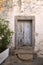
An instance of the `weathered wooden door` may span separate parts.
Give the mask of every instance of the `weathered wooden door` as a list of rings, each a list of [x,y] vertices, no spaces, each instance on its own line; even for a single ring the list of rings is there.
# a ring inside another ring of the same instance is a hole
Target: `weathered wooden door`
[[[16,29],[17,27],[16,32],[16,38],[17,44],[19,48],[25,46],[29,45],[29,47],[32,43],[32,21],[30,20],[18,20],[17,25]]]

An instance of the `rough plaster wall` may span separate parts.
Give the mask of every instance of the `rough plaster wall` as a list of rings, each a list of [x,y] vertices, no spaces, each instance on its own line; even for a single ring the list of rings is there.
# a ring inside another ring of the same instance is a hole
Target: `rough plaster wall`
[[[12,9],[7,12],[7,16],[5,18],[9,20],[10,22],[9,27],[10,25],[10,27],[14,32],[13,38],[12,41],[13,39],[11,47],[12,46],[16,46],[14,45],[15,43],[15,37],[14,39],[15,35],[15,16],[20,16],[18,15],[25,16],[35,16],[35,51],[37,51],[37,53],[41,52],[43,55],[43,45],[42,47],[43,43],[43,1],[41,0],[37,0],[39,1],[33,0],[34,1],[30,0],[31,1],[27,2],[29,0],[21,0],[21,7],[18,3],[18,0],[15,0],[15,3],[12,4],[14,5]],[[41,45],[40,46],[40,44],[41,44]],[[42,50],[40,50],[40,49],[41,49]]]

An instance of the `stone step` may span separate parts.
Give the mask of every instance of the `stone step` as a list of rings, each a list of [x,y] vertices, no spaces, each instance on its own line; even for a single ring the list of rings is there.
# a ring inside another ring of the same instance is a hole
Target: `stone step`
[[[20,49],[24,49],[29,50],[33,48],[30,46],[23,46],[21,47],[20,48]]]
[[[17,56],[19,59],[27,61],[28,59],[30,61],[31,60],[32,62],[33,58],[33,54],[24,54],[26,53],[20,54],[21,53],[17,54]]]
[[[24,60],[33,60],[33,50],[31,48],[30,50],[24,49],[17,49],[16,48],[15,53],[19,59]]]
[[[34,51],[31,49],[30,50],[24,49],[17,49],[16,48],[15,53],[27,54],[33,54]]]

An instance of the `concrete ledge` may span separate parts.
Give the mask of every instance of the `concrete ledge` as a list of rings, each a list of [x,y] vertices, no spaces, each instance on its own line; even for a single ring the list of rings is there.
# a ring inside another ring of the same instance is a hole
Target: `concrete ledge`
[[[1,53],[0,54],[0,65],[9,55],[9,48],[7,49]]]

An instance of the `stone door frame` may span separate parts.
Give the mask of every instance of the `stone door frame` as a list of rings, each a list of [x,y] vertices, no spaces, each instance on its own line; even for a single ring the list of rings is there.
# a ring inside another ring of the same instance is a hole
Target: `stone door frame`
[[[16,25],[18,21],[19,20],[32,20],[32,46],[31,46],[34,50],[35,40],[35,16],[15,16],[15,48],[18,49],[18,45],[16,40],[16,36],[17,28],[16,29],[17,25]]]

